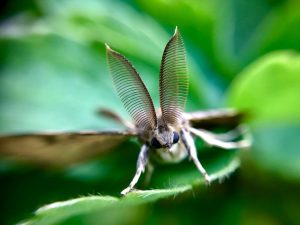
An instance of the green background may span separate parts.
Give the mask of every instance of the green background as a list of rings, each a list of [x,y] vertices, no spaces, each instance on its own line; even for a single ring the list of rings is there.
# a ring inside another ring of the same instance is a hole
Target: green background
[[[130,140],[110,153],[79,164],[60,168],[39,167],[35,165],[22,164],[0,159],[0,224],[13,224],[26,221],[30,224],[235,224],[277,225],[282,224],[300,224],[299,208],[300,194],[300,2],[296,0],[231,0],[227,1],[207,0],[196,1],[180,0],[176,1],[160,0],[105,1],[87,0],[83,1],[51,0],[23,1],[13,0],[1,2],[0,27],[0,134],[44,131],[49,130],[65,131],[88,130],[112,130],[123,129],[120,125],[96,115],[97,109],[104,107],[114,110],[125,118],[129,118],[113,89],[111,78],[107,70],[104,42],[123,54],[136,66],[150,93],[156,106],[158,106],[158,81],[160,61],[164,46],[178,25],[187,49],[190,84],[187,111],[215,108],[233,107],[250,113],[247,121],[253,134],[254,144],[250,151],[225,151],[221,149],[205,147],[198,139],[197,144],[201,161],[210,174],[224,182],[214,182],[208,188],[203,184],[203,180],[192,163],[185,161],[176,165],[157,167],[148,190],[119,199],[119,194],[132,177],[140,145],[134,140]],[[236,168],[240,163],[240,168],[227,178]]]

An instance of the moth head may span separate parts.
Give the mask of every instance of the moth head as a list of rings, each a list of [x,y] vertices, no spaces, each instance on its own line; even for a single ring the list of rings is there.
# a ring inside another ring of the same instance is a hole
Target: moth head
[[[171,129],[166,126],[159,126],[157,130],[155,131],[150,143],[150,146],[157,149],[162,148],[169,150],[173,145],[174,144],[178,143],[179,139],[179,133]]]

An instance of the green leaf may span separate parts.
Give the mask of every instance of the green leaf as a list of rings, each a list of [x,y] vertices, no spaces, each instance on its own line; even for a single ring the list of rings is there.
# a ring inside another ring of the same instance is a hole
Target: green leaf
[[[0,131],[3,133],[49,130],[106,129],[109,127],[116,128],[118,126],[110,121],[96,117],[96,112],[99,107],[118,107],[118,100],[117,96],[113,94],[113,88],[108,74],[100,76],[100,71],[106,71],[106,65],[104,56],[99,54],[94,50],[56,35],[36,35],[32,34],[18,39],[2,39],[0,43],[1,54],[5,62],[2,66],[0,79],[1,83],[0,100],[1,98],[0,122],[1,120]]]
[[[258,165],[263,168],[281,175],[287,178],[300,178],[299,167],[299,149],[300,143],[299,139],[300,117],[300,57],[299,53],[287,51],[281,51],[268,54],[255,62],[244,70],[234,81],[228,92],[229,106],[237,108],[249,114],[249,122],[252,128],[254,139],[254,144],[252,153],[253,157],[252,160]]]
[[[216,15],[217,19],[216,28],[215,43],[218,55],[218,60],[226,75],[232,78],[253,56],[253,51],[257,51],[257,41],[259,41],[264,34],[265,30],[261,31],[261,26],[275,8],[278,5],[266,0],[255,0],[251,1],[243,0],[234,0],[229,2],[223,2],[218,4],[218,12]]]
[[[228,92],[229,106],[235,107],[243,111],[248,112],[252,123],[261,123],[288,122],[299,121],[300,117],[300,106],[299,102],[300,90],[300,56],[297,52],[275,52],[267,55],[258,60],[241,72],[233,83]]]
[[[204,182],[202,178],[198,178],[191,184],[182,185],[171,188],[140,191],[135,191],[122,198],[118,198],[109,196],[90,196],[73,199],[67,201],[57,202],[47,205],[37,210],[34,216],[25,223],[28,224],[33,224],[42,225],[63,223],[64,221],[77,216],[84,216],[93,213],[100,215],[103,213],[110,213],[116,210],[121,210],[125,207],[133,207],[156,201],[160,199],[175,196],[183,192],[191,190],[196,186],[204,186]],[[239,166],[239,160],[235,158],[228,161],[228,164],[220,166],[215,167],[214,173],[211,174],[212,180],[223,180]],[[114,217],[110,217],[112,223],[115,220],[119,220],[118,216]]]
[[[300,165],[299,163],[300,153],[299,149],[300,143],[298,136],[300,132],[300,123],[296,124],[288,124],[280,125],[276,124],[268,126],[258,126],[253,128],[254,140],[255,140],[253,148],[253,161],[258,164],[263,168],[275,174],[277,174],[290,180],[300,180]]]
[[[278,1],[278,5],[267,17],[265,22],[262,27],[259,31],[263,32],[263,35],[258,32],[257,36],[260,36],[260,40],[257,44],[256,51],[260,54],[276,50],[289,49],[297,51],[300,51],[300,41],[299,43],[300,35],[300,30],[297,29],[300,22],[300,15],[299,11],[300,7],[300,2],[296,0],[290,0],[288,1]]]
[[[219,65],[222,69],[223,74],[232,78],[245,66],[258,57],[275,50],[289,49],[299,51],[300,47],[299,43],[300,33],[297,28],[300,21],[300,17],[299,10],[300,6],[298,1],[279,1],[257,0],[252,1],[242,0],[235,0],[228,2],[217,3],[216,24],[215,46],[218,54],[218,59]]]

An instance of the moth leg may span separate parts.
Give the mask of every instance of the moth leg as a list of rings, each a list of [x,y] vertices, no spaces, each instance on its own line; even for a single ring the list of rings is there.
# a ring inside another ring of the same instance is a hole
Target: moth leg
[[[218,139],[216,134],[214,134],[206,130],[201,129],[197,129],[190,127],[189,129],[191,133],[192,133],[199,137],[208,144],[210,145],[219,147],[225,149],[226,149],[247,148],[251,146],[252,141],[250,136],[240,141],[234,142],[228,142]]]
[[[235,128],[224,133],[214,134],[216,133],[209,133],[216,139],[218,139],[224,141],[231,141],[235,139],[244,135],[250,134],[249,133],[249,129],[244,125],[240,125]]]
[[[138,157],[137,164],[136,172],[133,178],[128,187],[121,192],[121,195],[125,195],[130,192],[138,181],[140,177],[141,173],[145,171],[145,168],[148,162],[149,152],[149,148],[147,145],[143,145],[140,152]]]
[[[207,185],[208,184],[210,183],[210,178],[206,171],[203,167],[198,158],[197,153],[196,147],[193,139],[190,133],[182,129],[180,133],[181,133],[181,138],[184,145],[190,157],[191,158],[198,169],[203,176]]]

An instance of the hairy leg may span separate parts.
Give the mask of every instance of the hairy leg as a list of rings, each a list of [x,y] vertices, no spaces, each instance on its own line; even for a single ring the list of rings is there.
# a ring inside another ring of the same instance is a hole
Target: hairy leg
[[[250,147],[252,143],[251,137],[250,136],[242,140],[235,142],[231,141],[227,141],[221,140],[220,134],[218,135],[203,129],[196,129],[191,127],[189,128],[190,132],[199,137],[208,144],[210,145],[219,147],[225,149],[229,149],[246,148]]]
[[[182,129],[180,133],[181,133],[181,138],[184,145],[190,157],[191,158],[198,169],[203,176],[207,185],[208,184],[210,183],[210,178],[206,171],[201,164],[198,158],[197,153],[196,147],[193,139],[190,133],[187,131],[183,129]]]
[[[245,138],[247,138],[249,133],[249,128],[245,125],[239,125],[233,129],[228,131],[224,133],[218,133],[218,134],[210,132],[211,135],[217,139],[221,140],[226,142],[231,141],[235,139],[240,137],[245,136]]]
[[[147,145],[143,145],[140,152],[138,157],[137,164],[136,172],[133,178],[128,187],[124,189],[121,193],[121,195],[125,195],[131,191],[138,181],[140,177],[141,173],[145,171],[145,168],[148,162],[149,152],[149,148]]]

